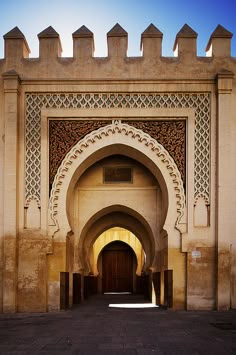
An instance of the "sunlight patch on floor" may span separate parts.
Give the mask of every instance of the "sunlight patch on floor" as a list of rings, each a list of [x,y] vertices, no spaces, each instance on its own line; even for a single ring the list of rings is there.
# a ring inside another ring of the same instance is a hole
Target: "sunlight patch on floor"
[[[122,303],[120,304],[109,304],[109,307],[114,308],[157,308],[160,306],[156,305],[155,305],[151,303],[138,303],[134,304],[136,303],[128,304]]]
[[[104,295],[128,295],[129,294],[130,296],[131,292],[105,292]]]

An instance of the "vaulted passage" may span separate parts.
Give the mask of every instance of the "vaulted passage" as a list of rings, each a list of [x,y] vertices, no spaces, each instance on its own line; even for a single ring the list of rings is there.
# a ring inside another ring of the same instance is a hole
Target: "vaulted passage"
[[[184,211],[184,198],[182,182],[176,166],[166,150],[160,144],[156,143],[150,138],[150,144],[144,144],[140,138],[140,131],[125,124],[115,122],[105,128],[107,133],[102,134],[97,149],[95,140],[92,145],[81,142],[81,149],[75,145],[72,156],[68,155],[65,169],[60,167],[59,171],[66,171],[66,184],[58,182],[61,187],[58,196],[54,186],[50,200],[53,204],[52,209],[57,222],[67,231],[66,250],[66,268],[74,285],[70,281],[69,294],[70,304],[76,304],[96,293],[125,292],[136,294],[142,294],[147,298],[151,299],[154,304],[166,304],[169,298],[172,306],[173,292],[172,281],[168,290],[164,290],[165,279],[164,274],[166,270],[171,270],[174,264],[181,268],[175,281],[175,303],[179,308],[183,308],[184,300],[184,259],[179,249],[179,232],[175,226]],[[172,249],[168,249],[169,240],[171,240]],[[66,295],[62,293],[62,299],[67,299]],[[65,208],[68,220],[65,219]],[[87,147],[91,151],[83,151]],[[144,135],[145,142],[148,137]],[[81,156],[77,157],[78,151]]]
[[[119,241],[123,242],[132,247],[134,251],[138,241],[141,249],[145,251],[147,258],[145,267],[149,268],[153,262],[154,256],[154,232],[158,237],[159,229],[159,220],[161,212],[161,193],[159,185],[154,176],[141,164],[136,160],[120,155],[112,155],[94,164],[88,169],[85,172],[78,181],[75,187],[73,209],[71,215],[74,221],[75,239],[76,252],[78,253],[75,262],[78,263],[78,270],[83,269],[84,274],[103,275],[104,271],[98,259],[99,253],[111,242]],[[122,253],[120,250],[115,257],[107,248],[103,250],[103,257],[110,263],[116,259],[124,254],[128,252],[123,249]],[[140,275],[142,270],[141,260],[136,253],[137,263],[135,272]],[[99,287],[101,292],[103,287]],[[128,287],[131,291],[133,287]],[[102,262],[103,267],[106,265]]]

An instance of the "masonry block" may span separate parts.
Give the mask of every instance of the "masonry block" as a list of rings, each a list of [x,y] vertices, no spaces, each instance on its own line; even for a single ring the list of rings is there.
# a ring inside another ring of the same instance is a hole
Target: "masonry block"
[[[160,57],[162,54],[162,42],[163,34],[152,24],[150,24],[147,28],[142,34],[141,36],[141,40],[140,49],[142,50],[144,58],[145,57]]]
[[[231,54],[231,39],[233,35],[233,34],[219,24],[213,32],[208,42],[206,49],[206,54],[207,56],[220,57],[229,57]]]
[[[111,57],[125,57],[127,56],[128,42],[128,35],[126,31],[117,23],[107,34],[108,52],[108,56]]]
[[[42,58],[52,58],[61,57],[62,49],[61,43],[59,35],[53,28],[53,27],[50,26],[38,34],[39,44],[39,57]]]
[[[195,57],[196,55],[196,40],[198,35],[191,27],[186,24],[181,28],[181,29],[176,36],[176,37],[173,49],[175,56],[182,57],[190,57],[188,56]]]
[[[5,57],[7,60],[11,59],[14,61],[20,60],[23,58],[28,58],[30,53],[30,50],[27,42],[24,35],[20,30],[18,27],[14,27],[14,28],[3,36],[4,37],[5,47]]]
[[[72,34],[73,40],[73,57],[80,57],[78,58],[85,57],[92,57],[94,53],[95,48],[94,47],[94,38],[93,34],[86,26],[82,26],[76,31]]]

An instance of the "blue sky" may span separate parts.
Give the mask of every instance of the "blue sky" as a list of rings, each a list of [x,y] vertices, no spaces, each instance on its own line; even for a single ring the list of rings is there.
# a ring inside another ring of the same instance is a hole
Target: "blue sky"
[[[152,22],[163,34],[163,56],[173,56],[173,46],[176,35],[182,26],[186,23],[198,33],[197,52],[199,56],[205,56],[205,49],[211,34],[219,23],[234,34],[232,41],[232,55],[236,57],[236,0],[120,0],[4,0],[0,0],[0,59],[4,56],[4,48],[3,35],[16,26],[23,32],[31,50],[31,57],[38,57],[38,41],[37,34],[51,25],[60,35],[63,49],[63,56],[72,56],[72,33],[85,24],[94,34],[96,56],[107,56],[106,33],[118,22],[128,33],[128,56],[140,56],[140,35]]]

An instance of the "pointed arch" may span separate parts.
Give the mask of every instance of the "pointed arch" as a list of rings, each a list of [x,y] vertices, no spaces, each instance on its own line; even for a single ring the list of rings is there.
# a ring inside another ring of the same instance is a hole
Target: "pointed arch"
[[[82,172],[91,165],[93,155],[99,151],[103,158],[105,149],[112,152],[115,148],[125,152],[129,150],[129,156],[133,157],[140,156],[145,165],[153,172],[165,194],[165,217],[162,224],[171,225],[178,229],[180,224],[184,222],[186,212],[184,188],[180,173],[173,159],[165,148],[149,135],[138,129],[123,123],[118,120],[114,120],[111,124],[94,131],[86,136],[75,145],[68,153],[62,162],[54,179],[49,204],[49,233],[54,233],[60,231],[61,236],[66,235],[71,228],[67,213],[64,212],[68,209],[67,203],[69,196]]]

